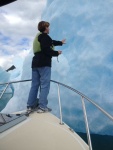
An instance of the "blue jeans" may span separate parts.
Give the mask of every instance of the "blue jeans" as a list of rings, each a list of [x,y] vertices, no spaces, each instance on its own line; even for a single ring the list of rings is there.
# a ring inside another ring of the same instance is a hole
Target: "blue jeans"
[[[39,89],[40,86],[39,102],[39,107],[46,108],[48,103],[47,97],[49,93],[50,87],[51,70],[51,67],[40,67],[38,68],[33,68],[32,71],[32,83],[28,99],[27,106],[32,107],[34,105],[37,98],[38,93]]]

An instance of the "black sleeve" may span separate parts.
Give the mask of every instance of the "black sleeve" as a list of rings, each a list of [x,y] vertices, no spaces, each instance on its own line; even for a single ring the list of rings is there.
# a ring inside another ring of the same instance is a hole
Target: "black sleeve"
[[[62,46],[62,42],[60,41],[58,41],[52,40],[53,45],[56,46]]]
[[[52,39],[46,34],[41,34],[38,38],[38,39],[40,43],[42,52],[46,55],[51,57],[54,56],[58,56],[58,54],[59,56],[58,51],[52,50],[51,45],[52,47]]]

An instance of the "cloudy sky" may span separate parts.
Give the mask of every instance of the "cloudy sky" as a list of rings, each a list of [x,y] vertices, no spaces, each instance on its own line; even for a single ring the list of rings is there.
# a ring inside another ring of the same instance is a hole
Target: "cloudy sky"
[[[6,69],[12,65],[13,64],[19,66],[17,65],[21,65],[25,57],[29,52],[32,47],[32,42],[35,35],[37,31],[37,25],[38,23],[41,19],[41,15],[46,5],[46,0],[18,0],[18,1],[2,7],[0,7],[0,66],[5,69]]]

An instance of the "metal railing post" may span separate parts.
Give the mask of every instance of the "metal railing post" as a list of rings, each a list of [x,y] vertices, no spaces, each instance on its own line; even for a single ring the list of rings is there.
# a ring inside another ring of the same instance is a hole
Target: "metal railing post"
[[[92,150],[92,146],[90,134],[88,122],[86,110],[84,101],[84,97],[81,97],[82,101],[82,105],[83,109],[84,117],[86,128],[87,136],[89,148],[89,150]]]
[[[9,83],[7,83],[5,88],[0,96],[0,100],[1,99],[4,93],[8,87],[9,85]]]
[[[58,88],[58,99],[60,112],[60,124],[63,125],[62,118],[62,111],[61,104],[60,95],[60,91],[59,84],[57,84]]]

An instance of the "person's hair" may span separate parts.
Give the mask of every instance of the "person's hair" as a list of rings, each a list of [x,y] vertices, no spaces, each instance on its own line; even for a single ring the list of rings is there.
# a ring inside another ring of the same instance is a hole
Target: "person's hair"
[[[38,23],[38,29],[40,32],[44,32],[47,26],[48,28],[50,24],[51,23],[44,21],[42,21]]]

